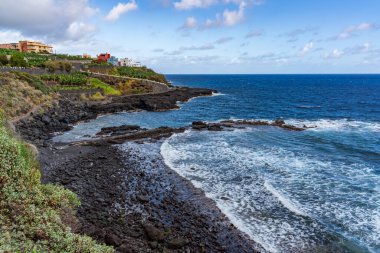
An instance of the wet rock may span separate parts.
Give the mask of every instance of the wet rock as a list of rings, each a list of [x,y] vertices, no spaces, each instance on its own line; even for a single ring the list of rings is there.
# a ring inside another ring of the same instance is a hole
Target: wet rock
[[[304,128],[300,128],[292,125],[282,125],[281,128],[293,131],[301,131],[305,130]]]
[[[208,128],[209,131],[221,131],[224,129],[219,125],[215,125],[217,124],[213,125],[209,125]]]
[[[186,239],[182,238],[177,238],[170,240],[168,243],[168,248],[173,249],[178,249],[183,247],[189,242]]]
[[[101,128],[101,131],[96,134],[97,135],[109,135],[113,136],[116,135],[120,135],[129,133],[137,131],[141,129],[140,126],[134,125],[124,125],[120,126],[114,127],[109,127]]]
[[[285,124],[285,121],[282,119],[276,119],[274,123],[274,125],[279,126],[281,126]]]
[[[148,242],[149,247],[152,249],[156,249],[158,245],[157,241],[150,241],[152,242]]]
[[[144,229],[147,236],[151,241],[158,241],[160,242],[164,240],[165,238],[165,232],[151,225],[144,225]]]
[[[107,233],[105,237],[105,243],[109,245],[116,246],[120,246],[121,244],[121,239],[117,236],[114,234],[109,234]]]
[[[206,128],[208,127],[207,123],[206,123],[202,121],[194,121],[196,122],[192,122],[192,128],[196,130],[208,129]]]
[[[126,244],[125,244],[121,245],[121,246],[117,248],[116,253],[131,253],[134,251]]]
[[[149,197],[144,195],[138,195],[137,198],[140,202],[146,203],[149,202]]]

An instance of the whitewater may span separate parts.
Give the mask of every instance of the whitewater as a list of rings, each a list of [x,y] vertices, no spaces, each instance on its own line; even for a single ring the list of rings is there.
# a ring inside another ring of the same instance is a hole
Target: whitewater
[[[215,201],[219,207],[235,225],[270,252],[380,252],[380,75],[168,75],[173,84],[214,89],[223,95],[197,98],[180,105],[182,109],[163,112],[138,112],[107,115],[90,122],[77,125],[72,131],[56,137],[57,141],[69,141],[93,136],[103,127],[127,124],[150,128],[164,126],[177,127],[188,126],[193,121],[217,122],[224,119],[267,120],[284,119],[286,123],[302,127],[309,127],[306,131],[294,132],[274,127],[251,127],[219,132],[201,132],[190,130],[173,136],[163,142],[160,151],[165,163],[182,176],[190,180],[197,187],[203,189],[207,196]]]

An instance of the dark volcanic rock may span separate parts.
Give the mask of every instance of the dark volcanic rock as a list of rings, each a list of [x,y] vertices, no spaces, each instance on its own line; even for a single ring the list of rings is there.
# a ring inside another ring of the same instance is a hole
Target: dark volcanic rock
[[[121,244],[121,239],[116,235],[111,233],[107,233],[105,237],[105,240],[104,240],[106,244],[114,246],[120,246]]]
[[[49,139],[53,133],[71,130],[70,124],[74,124],[80,121],[84,121],[93,119],[102,114],[113,113],[125,111],[136,110],[160,111],[178,108],[177,101],[184,102],[194,97],[201,96],[207,96],[212,95],[212,90],[206,89],[181,87],[162,93],[113,97],[108,100],[100,102],[83,102],[71,94],[64,96],[63,94],[59,101],[41,115],[39,114],[33,115],[29,118],[15,123],[16,128],[23,138],[39,146],[43,145],[45,141]]]
[[[140,126],[134,125],[124,125],[120,126],[114,127],[109,127],[101,128],[101,131],[96,134],[97,135],[109,135],[113,136],[115,135],[119,135],[136,132],[137,131],[141,129]]]
[[[42,179],[44,183],[56,183],[71,182],[65,186],[75,192],[80,199],[81,205],[76,212],[81,225],[78,232],[86,234],[101,242],[113,245],[118,252],[134,252],[138,253],[165,252],[244,252],[255,253],[258,246],[234,227],[216,206],[212,200],[206,198],[201,190],[194,188],[190,182],[182,178],[167,167],[158,155],[147,154],[146,156],[125,151],[121,152],[117,147],[107,145],[103,146],[66,146],[66,148],[40,148],[40,161],[42,173]],[[108,159],[99,159],[106,156]],[[145,161],[152,165],[147,166]]]
[[[276,119],[274,123],[274,125],[279,126],[281,126],[285,124],[285,121],[281,119]]]
[[[192,128],[196,130],[208,129],[206,128],[208,127],[207,123],[206,123],[202,121],[194,121],[196,122],[192,122]]]
[[[213,125],[209,125],[208,128],[209,131],[222,131],[223,129],[221,125],[217,124],[211,124]]]
[[[178,249],[183,247],[188,243],[187,239],[181,238],[177,238],[170,240],[168,243],[168,248],[173,249]]]
[[[165,239],[165,232],[151,225],[144,225],[144,229],[146,233],[146,234],[150,240],[155,241],[161,242],[162,241]]]

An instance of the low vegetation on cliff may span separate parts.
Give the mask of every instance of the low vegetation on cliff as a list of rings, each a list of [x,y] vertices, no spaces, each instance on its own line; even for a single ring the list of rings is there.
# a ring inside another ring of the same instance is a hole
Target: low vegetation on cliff
[[[116,69],[117,73],[121,76],[126,76],[134,78],[138,78],[151,80],[163,83],[168,83],[164,75],[156,73],[156,72],[149,68],[145,67],[117,67]]]
[[[59,186],[48,184],[41,184],[39,167],[36,148],[20,140],[8,126],[5,119],[19,116],[36,106],[47,102],[51,102],[52,98],[47,87],[35,77],[18,73],[0,74],[0,252],[109,252],[113,252],[112,248],[98,244],[89,237],[73,233],[71,228],[78,224],[73,211],[80,203],[78,199],[74,193]]]
[[[125,66],[115,67],[108,64],[90,64],[92,65],[88,65],[88,70],[92,72],[100,73],[104,74],[120,76],[127,77],[143,79],[159,82],[167,84],[169,83],[166,79],[166,77],[162,74],[160,74],[151,69],[144,66],[142,67],[131,67]]]
[[[116,89],[108,84],[103,82],[98,79],[94,78],[90,78],[90,83],[93,88],[103,89],[102,90],[104,95],[114,95],[118,96],[122,94],[121,93],[120,90]]]
[[[52,102],[52,97],[49,93],[49,88],[42,82],[37,78],[31,75],[24,73],[5,73],[0,75],[0,108],[3,110],[7,117],[15,117],[24,114],[33,109],[33,108],[42,104],[48,104]]]

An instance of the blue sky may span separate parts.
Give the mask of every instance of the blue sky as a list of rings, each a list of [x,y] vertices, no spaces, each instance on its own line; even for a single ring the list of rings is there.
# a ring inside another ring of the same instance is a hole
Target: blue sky
[[[29,39],[42,40],[52,44],[59,53],[69,53],[76,54],[89,53],[94,56],[101,52],[108,52],[119,57],[130,57],[163,73],[380,73],[380,0],[307,0],[136,0],[117,1],[111,0],[0,0],[0,43],[21,39]]]

